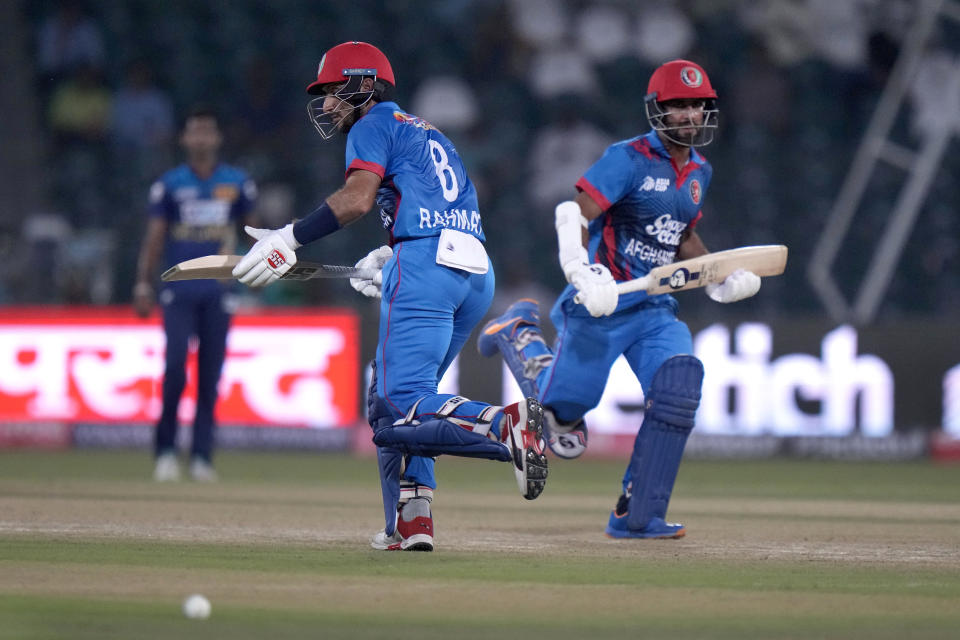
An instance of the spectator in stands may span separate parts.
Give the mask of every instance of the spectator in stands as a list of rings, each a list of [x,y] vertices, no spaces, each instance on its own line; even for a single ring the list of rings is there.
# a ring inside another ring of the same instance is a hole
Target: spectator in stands
[[[86,63],[101,67],[105,61],[105,48],[99,24],[86,11],[83,5],[77,0],[61,0],[57,5],[55,10],[42,21],[37,32],[37,58],[38,86],[43,97],[79,64]]]
[[[146,58],[137,58],[127,66],[124,84],[118,90],[113,101],[112,120],[112,134],[114,142],[117,146],[125,149],[155,153],[168,147],[174,139],[175,129],[174,109],[170,96],[156,84],[152,67]]]
[[[295,114],[279,83],[273,61],[266,57],[256,56],[242,66],[241,86],[229,124],[230,140],[238,152],[238,163],[246,167],[258,182],[263,183],[274,180],[286,181],[299,169],[294,151],[298,147],[297,134],[301,126],[299,104]]]
[[[105,82],[100,68],[88,61],[79,65],[55,90],[51,98],[48,111],[48,124],[52,138],[52,161],[56,168],[55,182],[61,208],[70,211],[73,224],[80,226],[97,226],[112,218],[106,210],[105,187],[104,177],[107,173],[107,146],[112,100],[112,94]]]
[[[548,125],[537,132],[533,141],[528,158],[530,178],[530,196],[538,214],[549,215],[556,203],[569,195],[569,185],[574,184],[592,163],[613,141],[612,137],[582,117],[586,110],[587,101],[571,94],[552,100],[550,108],[551,119]]]
[[[73,73],[64,80],[54,91],[48,113],[48,121],[56,143],[60,148],[76,143],[100,144],[105,141],[109,129],[112,100],[111,92],[104,80],[102,70],[89,60],[77,66]]]

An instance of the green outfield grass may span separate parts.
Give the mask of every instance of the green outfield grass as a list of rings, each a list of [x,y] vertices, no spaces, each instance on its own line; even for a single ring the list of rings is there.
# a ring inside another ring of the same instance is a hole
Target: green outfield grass
[[[433,554],[375,552],[366,542],[383,522],[374,460],[331,455],[223,452],[216,462],[223,480],[215,485],[151,483],[151,461],[145,452],[0,452],[0,638],[270,638],[678,638],[954,638],[960,622],[960,467],[926,464],[831,463],[789,460],[754,462],[683,462],[669,516],[688,525],[689,536],[679,541],[612,541],[601,532],[619,490],[623,462],[553,460],[546,493],[533,503],[521,499],[506,464],[442,458],[435,506],[437,549]],[[180,612],[180,601],[192,592],[204,593],[213,603],[213,615],[206,621],[187,620]]]

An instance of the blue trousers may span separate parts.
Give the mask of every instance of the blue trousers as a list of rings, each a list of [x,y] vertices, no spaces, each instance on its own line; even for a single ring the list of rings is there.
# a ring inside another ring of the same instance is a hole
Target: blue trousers
[[[452,395],[437,393],[439,381],[491,304],[496,278],[491,264],[486,274],[476,274],[436,264],[438,237],[402,241],[394,247],[394,255],[384,267],[378,343],[376,357],[378,394],[398,417],[403,417],[418,401],[415,419],[429,419]],[[404,479],[436,489],[432,459],[413,456],[408,463]],[[451,417],[474,419],[490,404],[476,401],[469,401],[459,406]]]
[[[568,287],[551,310],[551,318],[557,331],[557,339],[554,347],[555,359],[551,366],[540,373],[537,380],[541,404],[552,409],[560,421],[574,422],[599,404],[613,364],[620,355],[624,355],[646,394],[649,390],[654,374],[667,359],[676,355],[693,353],[692,339],[688,326],[677,318],[675,301],[669,299],[643,304],[600,318],[591,317],[582,306],[574,303],[572,287]],[[624,488],[632,474],[629,465],[624,476]]]
[[[192,456],[208,461],[212,459],[214,440],[214,411],[217,398],[217,388],[225,356],[230,317],[224,308],[222,294],[212,295],[208,292],[191,293],[168,289],[161,297],[163,312],[163,323],[166,336],[165,367],[162,389],[162,412],[155,430],[155,451],[157,455],[174,450],[176,445],[178,407],[186,382],[186,362],[190,337],[196,336],[198,345],[197,401],[190,452]],[[163,300],[169,293],[174,293],[171,300]]]

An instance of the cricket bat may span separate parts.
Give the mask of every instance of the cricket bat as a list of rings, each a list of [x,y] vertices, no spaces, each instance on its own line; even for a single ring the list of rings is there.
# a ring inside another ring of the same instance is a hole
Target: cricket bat
[[[232,272],[243,256],[235,255],[208,255],[178,263],[163,273],[161,277],[162,281],[176,281],[200,279],[233,279]],[[323,264],[299,261],[280,279],[289,280],[306,280],[320,278],[352,278],[371,279],[379,270],[373,269],[359,269],[355,267]]]
[[[788,250],[785,245],[757,245],[710,253],[701,256],[656,267],[644,276],[617,284],[618,294],[624,294],[642,290],[653,295],[699,288],[711,283],[718,283],[738,269],[744,269],[763,277],[781,275],[786,265]],[[579,302],[579,294],[574,301]]]

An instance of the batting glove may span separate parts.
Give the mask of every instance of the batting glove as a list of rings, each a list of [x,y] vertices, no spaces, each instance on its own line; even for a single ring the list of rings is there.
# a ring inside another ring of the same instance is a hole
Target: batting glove
[[[705,291],[710,298],[719,303],[729,303],[741,300],[755,295],[760,290],[761,278],[749,270],[739,269],[732,273],[720,283],[712,283],[705,286]]]
[[[245,226],[245,231],[257,241],[234,268],[231,274],[240,281],[252,287],[261,287],[280,279],[298,261],[294,250],[300,247],[293,234],[293,223],[277,230],[261,229]]]
[[[594,263],[595,264],[583,264],[570,274],[570,282],[578,291],[577,301],[582,304],[593,317],[607,316],[613,313],[617,306],[619,296],[616,284],[608,268],[603,265]]]
[[[361,269],[376,269],[377,271],[372,279],[351,278],[350,283],[352,287],[366,297],[377,298],[381,298],[382,276],[381,270],[383,266],[393,255],[391,247],[387,246],[382,246],[372,251],[356,263],[355,267]]]

